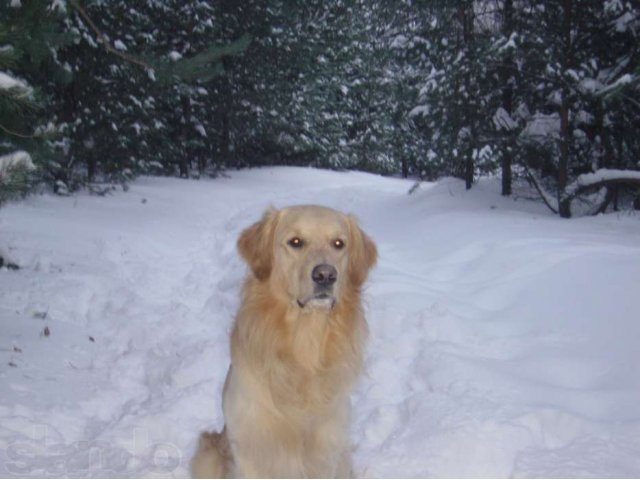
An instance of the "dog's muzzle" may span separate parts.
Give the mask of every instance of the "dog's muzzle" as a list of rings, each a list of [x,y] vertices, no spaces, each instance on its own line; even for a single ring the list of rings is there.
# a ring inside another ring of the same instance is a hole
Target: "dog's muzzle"
[[[303,299],[297,299],[297,303],[300,308],[310,307],[331,309],[336,305],[336,300],[333,294],[329,293],[329,291],[316,292],[312,295]]]
[[[304,299],[298,299],[297,302],[300,308],[304,308],[308,306],[319,308],[334,308],[336,300],[333,294],[333,287],[336,282],[338,273],[335,267],[326,263],[322,263],[313,267],[311,274],[311,278],[314,284],[314,294]]]

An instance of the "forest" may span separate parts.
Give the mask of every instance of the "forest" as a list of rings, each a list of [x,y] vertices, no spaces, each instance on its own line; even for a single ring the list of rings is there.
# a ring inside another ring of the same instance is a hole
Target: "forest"
[[[527,185],[553,212],[565,217],[640,207],[640,5],[622,0],[557,0],[545,2],[526,0],[408,0],[386,1],[348,0],[147,1],[11,0],[0,3],[0,203],[33,192],[52,191],[65,196],[81,188],[102,195],[142,174],[188,177],[216,176],[228,169],[270,165],[292,165],[368,172],[426,180],[450,176],[463,179],[468,190],[483,176],[500,176],[505,197],[519,184]]]

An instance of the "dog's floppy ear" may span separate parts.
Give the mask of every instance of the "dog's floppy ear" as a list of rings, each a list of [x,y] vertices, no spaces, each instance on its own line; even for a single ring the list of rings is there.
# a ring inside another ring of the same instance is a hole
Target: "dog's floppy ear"
[[[354,216],[350,215],[348,217],[350,235],[349,246],[349,276],[352,283],[357,286],[363,285],[368,275],[369,271],[375,264],[377,260],[377,249],[374,243],[362,230],[359,226],[357,220]]]
[[[242,232],[237,243],[238,250],[242,256],[251,268],[255,276],[259,280],[264,280],[269,277],[272,267],[274,251],[274,236],[278,215],[278,211],[270,207],[264,214],[261,220]]]

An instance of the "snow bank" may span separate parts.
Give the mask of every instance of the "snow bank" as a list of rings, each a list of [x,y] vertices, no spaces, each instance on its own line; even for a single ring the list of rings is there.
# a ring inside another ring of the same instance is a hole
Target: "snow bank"
[[[426,185],[408,196],[412,182],[360,174],[289,168],[273,168],[230,173],[230,178],[195,181],[147,177],[133,184],[130,191],[106,198],[83,195],[67,198],[40,196],[0,209],[0,247],[23,267],[19,271],[0,270],[0,476],[65,476],[78,477],[185,476],[199,429],[222,427],[220,395],[228,363],[228,336],[245,268],[235,251],[236,236],[269,205],[316,202],[355,213],[378,244],[381,258],[365,294],[371,332],[365,374],[353,396],[356,475],[368,477],[587,477],[640,476],[640,374],[638,273],[640,269],[640,223],[636,217],[611,215],[566,221],[554,217],[542,205],[500,198],[498,184],[485,180],[468,192],[457,179]]]

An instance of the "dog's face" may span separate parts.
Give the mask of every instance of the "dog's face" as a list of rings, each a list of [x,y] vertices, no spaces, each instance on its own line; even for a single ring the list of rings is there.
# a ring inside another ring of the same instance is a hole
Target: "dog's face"
[[[301,309],[331,309],[338,303],[348,289],[359,288],[364,282],[370,269],[376,261],[377,253],[375,245],[359,227],[355,218],[325,207],[313,206],[296,206],[279,210],[268,210],[261,221],[245,230],[238,241],[238,249],[252,269],[253,273],[258,280],[270,283],[273,293]]]

